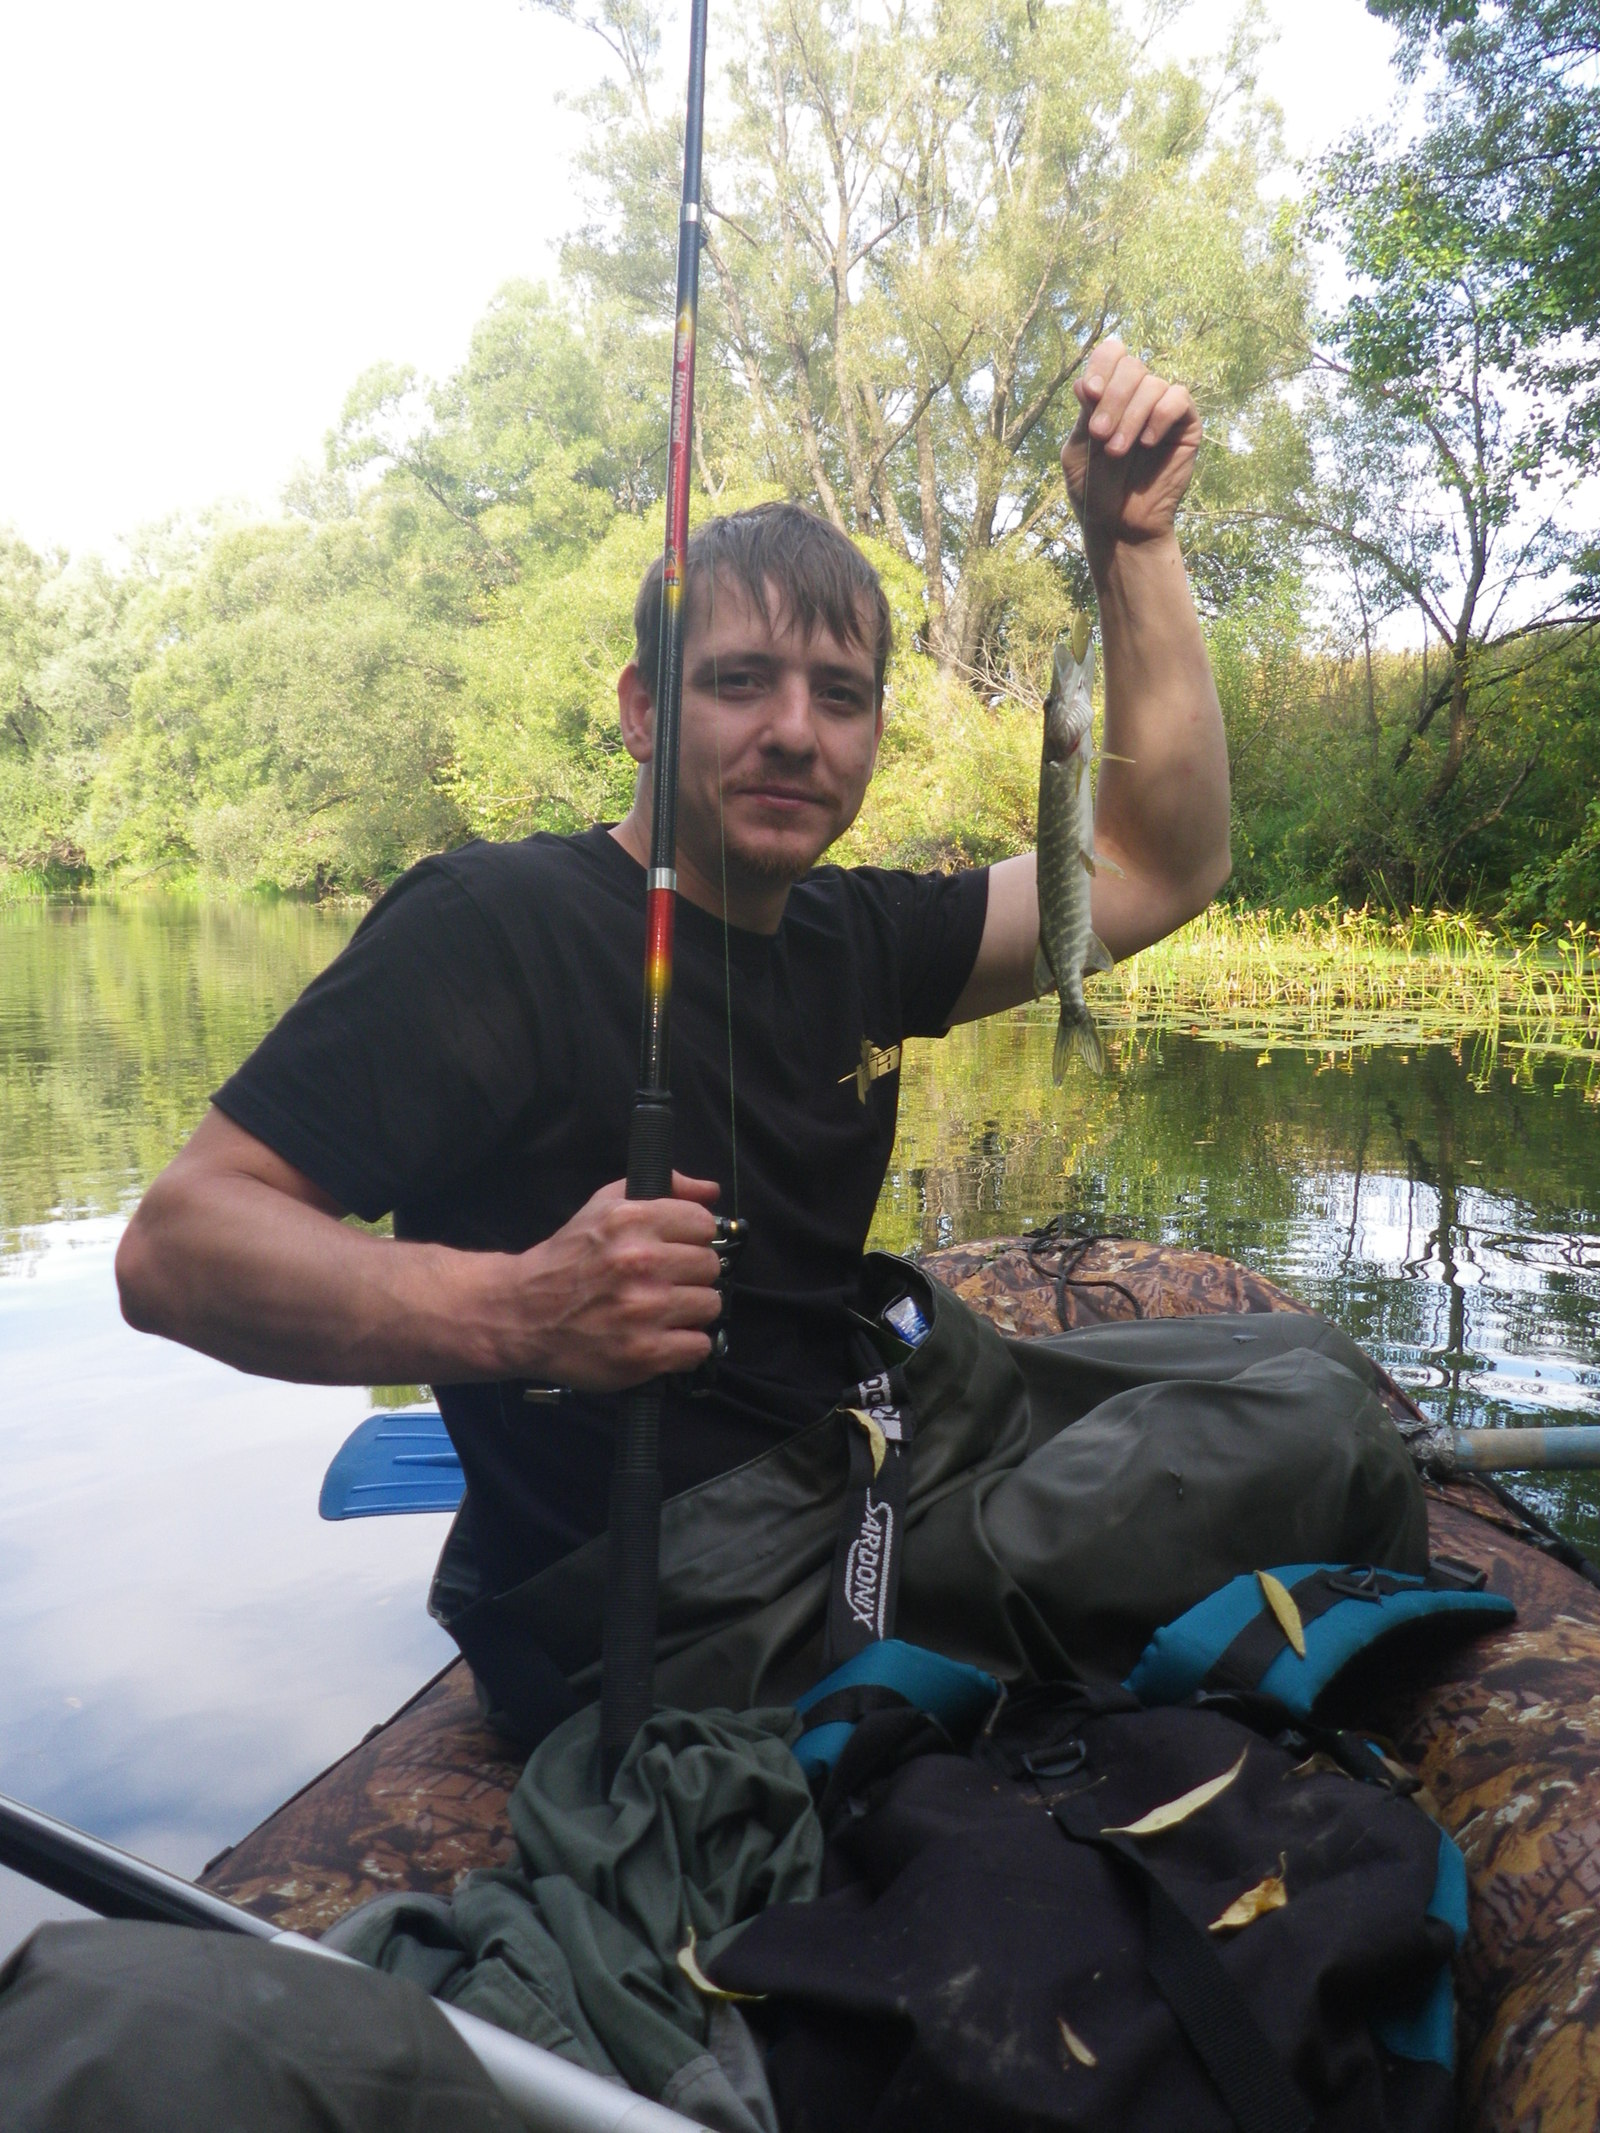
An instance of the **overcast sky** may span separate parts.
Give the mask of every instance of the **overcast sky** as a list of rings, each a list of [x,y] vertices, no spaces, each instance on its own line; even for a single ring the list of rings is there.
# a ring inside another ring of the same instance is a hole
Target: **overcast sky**
[[[213,0],[58,0],[0,8],[0,79],[7,89],[0,138],[0,515],[34,544],[106,549],[137,524],[227,498],[270,510],[297,461],[316,458],[350,383],[369,362],[388,357],[443,375],[460,360],[473,322],[504,279],[547,274],[573,206],[565,172],[577,125],[558,99],[590,70],[589,40],[512,0],[287,0],[266,11],[218,7]],[[1289,153],[1307,158],[1391,100],[1390,33],[1353,0],[1265,0],[1279,39],[1264,64],[1263,85],[1284,109]],[[1239,9],[1234,0],[1197,0],[1166,45],[1178,51],[1215,49]]]

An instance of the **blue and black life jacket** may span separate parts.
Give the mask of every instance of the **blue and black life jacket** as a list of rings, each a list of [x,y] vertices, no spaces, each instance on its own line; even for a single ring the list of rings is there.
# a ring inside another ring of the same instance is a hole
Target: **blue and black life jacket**
[[[814,1773],[826,1846],[822,1897],[762,1911],[707,1968],[717,1988],[756,1997],[779,2121],[856,2133],[1034,2133],[1042,2124],[1113,2133],[1298,2133],[1332,2122],[1353,2133],[1446,2133],[1454,2118],[1452,1957],[1466,1925],[1461,1855],[1374,1756],[1360,1784],[1289,1724],[1265,1735],[1218,1699],[1147,1709],[1123,1686],[1052,1685],[1001,1699],[933,1655],[881,1648],[870,1672],[857,1654],[811,1706],[861,1713],[820,1718],[801,1744]],[[989,1704],[990,1719],[964,1752],[915,1708],[919,1682],[953,1719]]]
[[[1236,1577],[1155,1634],[1125,1684],[1146,1705],[1178,1704],[1205,1690],[1259,1691],[1299,1717],[1308,1718],[1337,1677],[1357,1659],[1392,1641],[1400,1642],[1424,1633],[1469,1633],[1505,1624],[1515,1613],[1511,1600],[1486,1590],[1483,1572],[1448,1557],[1436,1557],[1423,1577],[1358,1565],[1298,1564]],[[1287,1595],[1305,1647],[1303,1657],[1293,1649],[1290,1630],[1274,1608],[1269,1578]]]
[[[1130,2126],[1127,2083],[1150,2044],[1150,1999],[1165,2005],[1178,2062],[1150,2074],[1150,2094],[1206,2123],[1278,2133],[1309,2126],[1331,2100],[1319,2085],[1355,2052],[1385,2127],[1442,2129],[1453,2112],[1454,1998],[1451,1962],[1467,1931],[1467,1879],[1459,1847],[1410,1800],[1416,1784],[1375,1742],[1318,1724],[1315,1707],[1352,1662],[1397,1639],[1503,1625],[1515,1612],[1470,1566],[1442,1559],[1421,1577],[1345,1564],[1299,1564],[1236,1578],[1157,1633],[1121,1689],[1029,1691],[1016,1706],[990,1674],[889,1637],[865,1644],[798,1701],[805,1728],[795,1748],[861,1886],[852,1902],[873,1901],[835,1946],[824,1914],[757,1923],[717,1968],[718,1983],[785,1999],[795,2102],[827,2103],[832,2025],[841,2016],[869,2022],[885,1980],[851,1977],[845,1945],[904,1951],[896,2023],[926,2027],[913,2050],[964,2089],[972,2128],[1025,2123],[1024,2095],[963,2060],[959,2039],[942,2028],[943,1963],[984,1940],[988,1910],[1017,1905],[1008,1856],[1044,1904],[1073,1908],[1073,1936],[1146,1947],[1142,1985],[1121,1976],[1115,2004],[1097,2005],[1084,1979],[1062,1973],[1089,2026],[1062,2029],[1085,2125]],[[1225,1724],[1256,1780],[1151,1840],[1111,1827],[1110,1802],[1136,1797],[1150,1769],[1172,1797],[1215,1783]],[[897,1869],[881,1891],[865,1858],[878,1828],[890,1852],[970,1816],[970,1829],[943,1871],[952,1918],[914,1920],[916,1874],[933,1871],[933,1852]],[[1218,1859],[1232,1860],[1252,1939],[1241,1963],[1194,1912],[1201,1875],[1212,1902]],[[1347,1823],[1390,1848],[1389,1870],[1342,1886],[1311,1838]],[[997,1769],[1016,1779],[1069,1841],[1068,1860],[1007,1819],[1006,1785],[983,1807]],[[1046,1961],[1050,1935],[1034,1951],[1017,1913],[1017,1961]],[[1329,1993],[1346,1999],[1340,2035],[1326,2029]],[[1334,1951],[1318,1918],[1339,1919],[1346,1944]],[[873,2123],[897,2124],[892,2083]],[[1043,1747],[1015,1748],[1041,1725],[1057,1727]],[[1000,1996],[1019,2008],[1033,1990],[1019,1981]],[[1103,2120],[1087,2091],[1107,2079]],[[1048,2038],[1031,2042],[1041,2081]],[[1185,2078],[1201,2080],[1189,2103],[1180,2103]],[[908,2090],[907,2125],[922,2107]]]
[[[919,1712],[939,1726],[955,1746],[969,1745],[1002,1694],[998,1680],[984,1671],[898,1639],[887,1638],[865,1645],[795,1702],[806,1727],[792,1750],[813,1783],[830,1771],[862,1718],[873,1712],[898,1710]]]
[[[1516,1612],[1510,1599],[1487,1590],[1482,1572],[1448,1557],[1435,1557],[1422,1577],[1350,1564],[1284,1565],[1266,1574],[1288,1593],[1301,1627],[1306,1654],[1296,1655],[1287,1629],[1272,1608],[1261,1573],[1239,1575],[1155,1634],[1125,1684],[1143,1705],[1173,1705],[1206,1691],[1229,1690],[1261,1694],[1297,1717],[1310,1719],[1320,1699],[1349,1665],[1391,1640],[1399,1642],[1425,1631],[1470,1633],[1506,1624]],[[896,1708],[918,1710],[936,1722],[958,1747],[970,1743],[1000,1697],[1000,1684],[989,1673],[889,1636],[864,1645],[795,1702],[807,1724],[794,1751],[810,1777],[829,1770],[857,1722],[870,1712]]]

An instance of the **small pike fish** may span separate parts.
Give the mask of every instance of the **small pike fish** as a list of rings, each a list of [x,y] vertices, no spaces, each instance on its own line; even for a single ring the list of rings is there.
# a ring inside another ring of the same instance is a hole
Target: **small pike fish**
[[[1090,925],[1090,885],[1097,868],[1093,850],[1092,701],[1093,654],[1088,618],[1080,614],[1069,637],[1055,646],[1051,687],[1046,698],[1037,826],[1037,872],[1040,936],[1034,976],[1038,993],[1058,992],[1061,1012],[1053,1055],[1053,1077],[1058,1086],[1074,1053],[1096,1074],[1105,1072],[1104,1048],[1083,993],[1083,973],[1111,968],[1112,959]]]

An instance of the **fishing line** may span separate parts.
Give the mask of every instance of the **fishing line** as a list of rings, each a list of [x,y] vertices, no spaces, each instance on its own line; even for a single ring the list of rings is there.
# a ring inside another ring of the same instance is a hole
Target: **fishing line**
[[[725,988],[725,1020],[728,1054],[732,1215],[737,1220],[740,1208],[738,1172],[731,973],[731,945],[727,882],[723,765],[720,724],[720,675],[714,660],[713,665],[713,697],[717,710],[714,726],[717,763],[717,782]],[[708,611],[711,629],[715,628],[715,576],[713,571],[708,597]]]

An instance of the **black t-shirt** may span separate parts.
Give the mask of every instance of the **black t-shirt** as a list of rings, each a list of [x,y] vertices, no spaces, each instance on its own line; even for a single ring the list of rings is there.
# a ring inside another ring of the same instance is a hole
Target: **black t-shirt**
[[[214,1098],[219,1108],[360,1217],[393,1212],[396,1235],[471,1249],[520,1251],[553,1233],[603,1184],[622,1177],[637,1065],[644,927],[644,870],[603,827],[569,838],[541,835],[513,845],[475,844],[416,866],[375,905],[346,947]],[[732,1290],[729,1352],[710,1395],[669,1394],[662,1418],[662,1478],[669,1494],[741,1462],[828,1409],[855,1369],[845,1314],[895,1134],[901,1040],[942,1033],[976,958],[987,906],[987,877],[821,867],[793,887],[775,937],[734,929],[680,898],[676,914],[671,1067],[676,1168],[721,1183],[723,1208],[751,1224]],[[615,1401],[572,1394],[555,1405],[525,1403],[520,1385],[435,1388],[467,1477],[469,1535],[486,1588],[502,1590],[603,1529]]]

